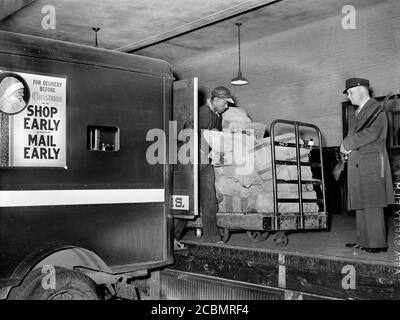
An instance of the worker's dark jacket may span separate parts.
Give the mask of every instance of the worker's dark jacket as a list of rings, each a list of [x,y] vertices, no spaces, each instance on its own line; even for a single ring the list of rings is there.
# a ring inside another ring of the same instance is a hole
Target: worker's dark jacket
[[[210,148],[203,135],[201,130],[213,130],[222,131],[222,116],[217,114],[215,111],[214,113],[206,103],[199,108],[199,131],[200,129],[199,136],[201,137],[200,142],[200,158],[201,164],[210,164],[210,158],[209,160],[208,155]]]
[[[388,125],[387,116],[385,111],[381,112],[370,127],[364,129],[357,133],[357,131],[380,104],[375,99],[371,98],[364,106],[356,117],[349,120],[349,132],[343,143],[344,149],[353,151],[349,155],[347,168],[348,186],[348,209],[353,210],[371,207],[385,207],[389,204],[394,203],[394,196],[390,165],[386,148],[386,138]]]

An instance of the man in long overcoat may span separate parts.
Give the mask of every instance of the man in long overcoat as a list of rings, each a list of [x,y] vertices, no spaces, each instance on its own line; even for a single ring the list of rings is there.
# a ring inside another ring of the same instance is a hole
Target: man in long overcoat
[[[358,248],[374,253],[387,251],[386,229],[384,215],[384,207],[395,202],[390,165],[386,147],[386,139],[388,124],[385,110],[374,112],[380,107],[379,102],[369,96],[369,81],[365,79],[351,78],[346,81],[346,87],[343,93],[347,95],[352,104],[358,106],[353,121],[349,122],[349,132],[340,147],[341,152],[348,156],[347,169],[348,201],[348,210],[356,210],[356,217],[357,233],[356,242],[346,244],[347,247]],[[367,126],[362,129],[365,122],[371,123]]]

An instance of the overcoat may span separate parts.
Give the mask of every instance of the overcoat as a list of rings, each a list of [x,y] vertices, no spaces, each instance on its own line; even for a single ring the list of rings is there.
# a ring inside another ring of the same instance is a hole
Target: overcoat
[[[390,165],[386,147],[386,139],[388,124],[386,112],[382,111],[375,120],[369,127],[363,129],[357,133],[357,131],[369,117],[379,106],[379,102],[371,97],[366,103],[359,113],[349,123],[349,133],[343,141],[343,145],[346,150],[352,150],[348,157],[347,168],[348,202],[348,209],[353,210],[371,207],[385,207],[389,204],[394,203],[394,196],[392,179]]]

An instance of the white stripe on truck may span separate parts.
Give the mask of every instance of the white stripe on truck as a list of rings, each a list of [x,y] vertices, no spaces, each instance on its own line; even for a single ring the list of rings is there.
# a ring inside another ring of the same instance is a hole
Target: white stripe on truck
[[[89,190],[14,190],[0,191],[0,207],[42,206],[66,205],[108,204],[137,203],[145,203],[164,202],[164,189],[91,189]]]

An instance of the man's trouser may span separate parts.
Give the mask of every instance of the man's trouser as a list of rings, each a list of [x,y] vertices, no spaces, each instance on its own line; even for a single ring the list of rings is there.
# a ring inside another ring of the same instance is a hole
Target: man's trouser
[[[215,186],[215,179],[214,168],[210,163],[206,165],[200,165],[199,176],[199,191],[201,211],[203,234],[204,241],[216,242],[221,240],[218,227],[217,226],[217,220],[216,216],[218,209]],[[186,224],[186,220],[180,219],[174,219],[174,236],[176,240],[179,240],[183,235]]]
[[[386,248],[387,246],[386,233],[384,213],[384,208],[380,207],[376,207],[372,208],[367,208],[356,210],[357,237],[356,243],[365,248]]]

